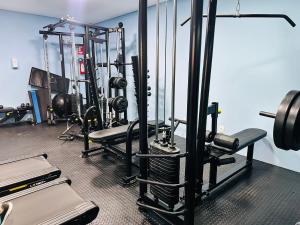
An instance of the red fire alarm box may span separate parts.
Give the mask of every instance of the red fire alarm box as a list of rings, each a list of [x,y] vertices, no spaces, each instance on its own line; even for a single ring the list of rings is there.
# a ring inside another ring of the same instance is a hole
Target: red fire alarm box
[[[79,55],[84,55],[84,46],[78,46],[77,53]]]

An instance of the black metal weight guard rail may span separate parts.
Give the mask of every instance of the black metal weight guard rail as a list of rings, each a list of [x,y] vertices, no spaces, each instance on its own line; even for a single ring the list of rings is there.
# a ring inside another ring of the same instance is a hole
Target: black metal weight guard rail
[[[156,211],[160,213],[169,215],[173,216],[177,216],[182,215],[186,212],[186,210],[176,211],[170,211],[166,210],[151,206],[147,204],[145,204],[139,201],[137,201],[137,205],[140,207],[147,209],[152,209],[150,210]]]
[[[132,142],[134,137],[134,133],[133,131],[136,125],[138,125],[139,121],[140,120],[137,120],[135,121],[129,125],[127,132],[126,139],[126,175],[123,179],[124,183],[127,184],[135,178],[136,177],[132,175]]]
[[[220,15],[216,15],[216,17],[225,18],[280,18],[285,20],[293,27],[297,26],[296,25],[296,23],[288,16],[284,14],[218,14]],[[181,26],[183,26],[192,18],[188,18],[183,22],[182,21]],[[207,15],[203,15],[203,17],[207,17]]]
[[[184,187],[186,184],[186,182],[182,183],[175,184],[169,183],[164,183],[151,180],[148,180],[137,178],[136,177],[137,181],[142,182],[148,184],[154,185],[167,187],[178,188]]]

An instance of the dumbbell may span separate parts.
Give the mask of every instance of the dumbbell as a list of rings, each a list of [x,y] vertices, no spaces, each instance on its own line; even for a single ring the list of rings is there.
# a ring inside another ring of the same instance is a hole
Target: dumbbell
[[[111,88],[123,89],[127,87],[127,80],[125,78],[119,77],[112,77],[111,79],[110,77],[109,84]]]
[[[117,96],[119,97],[113,98],[108,99],[108,105],[114,109],[117,113],[121,113],[125,111],[126,111],[126,110],[128,106],[128,102],[126,98],[122,96]]]

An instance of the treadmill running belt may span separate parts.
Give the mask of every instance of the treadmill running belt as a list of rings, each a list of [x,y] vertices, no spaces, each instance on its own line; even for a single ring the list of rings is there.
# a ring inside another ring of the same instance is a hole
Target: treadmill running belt
[[[56,180],[10,195],[0,198],[0,202],[11,202],[13,206],[12,210],[7,219],[5,225],[42,225],[75,224],[85,224],[89,223],[95,219],[100,209],[94,203],[83,200],[69,185],[70,181],[64,177]]]

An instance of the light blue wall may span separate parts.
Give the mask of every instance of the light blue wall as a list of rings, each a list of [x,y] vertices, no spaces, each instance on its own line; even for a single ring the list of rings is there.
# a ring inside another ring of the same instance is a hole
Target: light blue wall
[[[291,89],[300,89],[300,65],[299,61],[300,55],[300,16],[299,12],[300,2],[292,0],[283,1],[277,0],[242,0],[241,5],[241,13],[286,13],[299,25],[295,28],[291,28],[285,21],[278,19],[217,19],[210,101],[219,101],[223,112],[220,117],[219,124],[224,126],[226,133],[233,133],[251,127],[258,127],[268,131],[268,137],[263,141],[257,143],[255,154],[256,159],[300,172],[300,153],[283,151],[276,148],[273,143],[272,137],[273,119],[261,118],[258,114],[260,110],[275,112],[284,95]],[[185,119],[186,113],[187,79],[189,43],[189,25],[182,27],[178,26],[176,97],[176,117]],[[106,26],[115,26],[119,21],[123,21],[126,30],[127,44],[131,48],[126,60],[130,60],[130,56],[137,53],[137,11],[102,23]],[[151,78],[149,83],[154,88],[155,66],[155,8],[151,6],[149,10],[148,51],[149,67]],[[168,59],[167,112],[166,117],[170,116],[170,89],[171,65],[172,23],[168,24]],[[190,13],[190,1],[179,1],[178,9],[178,22],[183,21]],[[236,1],[219,1],[218,13],[234,13]],[[149,118],[154,118],[154,95],[149,101]],[[176,132],[180,135],[185,136],[185,129],[182,125]],[[164,18],[161,18],[161,33],[164,34]],[[130,102],[134,106],[134,96],[131,90]],[[169,4],[169,23],[171,20],[171,4]],[[129,115],[134,118],[136,113],[132,110]],[[161,17],[165,16],[162,8]],[[160,44],[163,48],[163,37]],[[163,65],[160,72],[163,74]],[[165,63],[162,58],[161,64]],[[163,56],[163,49],[160,55]]]
[[[1,29],[0,42],[1,47],[0,56],[0,104],[7,106],[17,106],[24,102],[29,102],[27,91],[31,88],[28,83],[31,67],[44,68],[43,51],[43,43],[41,35],[39,35],[39,31],[44,26],[50,23],[57,21],[57,19],[53,18],[25,14],[0,10],[0,25]],[[60,67],[59,54],[57,42],[53,36],[49,40],[49,52],[50,68],[51,72],[60,74]],[[10,61],[12,57],[17,57],[19,64],[19,69],[16,70],[12,69]]]
[[[218,19],[216,30],[216,35],[210,100],[220,102],[223,113],[220,117],[220,125],[224,125],[226,134],[250,127],[257,127],[267,130],[269,134],[267,139],[257,144],[254,158],[300,172],[300,154],[295,152],[287,152],[277,149],[274,145],[272,139],[272,132],[273,120],[259,117],[258,112],[263,110],[275,112],[283,96],[291,89],[299,89],[300,55],[299,29],[300,23],[300,16],[298,12],[300,2],[291,0],[284,1],[276,0],[253,1],[249,0],[243,0],[241,7],[241,12],[248,13],[286,13],[298,24],[297,28],[292,28],[282,20],[272,19]],[[57,21],[57,19],[0,10],[0,25],[2,29],[0,37],[1,48],[0,57],[0,104],[11,106],[16,106],[23,102],[28,101],[27,90],[29,89],[28,80],[31,67],[44,68],[43,58],[42,39],[38,32],[44,25]],[[182,27],[178,26],[178,40],[176,94],[176,117],[185,119],[186,115],[187,71],[189,46],[189,25]],[[131,61],[129,56],[137,54],[137,13],[136,12],[101,23],[109,27],[115,27],[119,21],[123,21],[126,31],[127,61]],[[155,66],[155,7],[150,7],[149,12],[149,39],[148,43],[149,67],[151,78],[148,83],[154,88]],[[167,118],[170,114],[171,42],[172,44],[171,4],[169,4],[168,45],[167,70],[168,74],[167,97]],[[59,57],[57,42],[56,38],[50,38],[50,68],[52,72],[60,74]],[[137,116],[131,68],[128,68],[129,90],[129,117],[134,120]],[[178,22],[183,21],[190,13],[190,1],[179,1],[179,8]],[[228,0],[219,2],[218,13],[232,13],[235,7],[235,1]],[[154,94],[149,100],[149,119],[154,119]],[[19,70],[11,69],[10,61],[11,57],[16,57],[19,62]],[[161,14],[161,34],[164,35],[164,11],[162,7]],[[185,136],[185,129],[182,125],[176,132],[180,135]],[[161,42],[161,56],[163,57],[163,36]],[[165,68],[161,65],[161,77]],[[161,119],[163,114],[161,100]],[[165,64],[162,57],[161,64]]]

